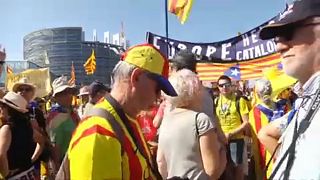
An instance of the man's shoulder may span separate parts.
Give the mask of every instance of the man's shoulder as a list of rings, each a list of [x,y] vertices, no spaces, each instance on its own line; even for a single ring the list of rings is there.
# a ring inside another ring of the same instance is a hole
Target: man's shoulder
[[[80,126],[88,126],[96,124],[96,125],[98,124],[109,128],[110,127],[110,123],[107,118],[109,117],[104,116],[103,113],[98,113],[94,110],[100,109],[99,110],[105,111],[109,113],[117,119],[117,115],[118,116],[115,110],[111,104],[105,99],[106,100],[101,101],[98,103],[94,105],[92,104],[90,105],[91,107],[86,113],[87,116],[83,119],[79,125]]]

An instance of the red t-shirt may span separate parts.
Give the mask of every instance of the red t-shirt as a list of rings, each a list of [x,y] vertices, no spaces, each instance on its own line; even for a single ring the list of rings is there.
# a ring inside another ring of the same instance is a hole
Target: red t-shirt
[[[147,141],[154,141],[156,137],[157,133],[157,129],[153,126],[153,120],[157,113],[158,109],[158,107],[153,107],[150,111],[149,113],[145,114],[141,115],[143,114],[138,115],[137,119],[141,128],[143,133],[146,140]]]

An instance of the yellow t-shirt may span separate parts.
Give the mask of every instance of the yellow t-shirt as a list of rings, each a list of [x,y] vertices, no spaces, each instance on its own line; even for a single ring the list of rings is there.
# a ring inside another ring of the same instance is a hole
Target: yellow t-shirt
[[[239,99],[239,105],[241,116],[240,116],[239,112],[237,111],[236,104],[236,96],[234,95],[229,99],[224,96],[220,95],[216,103],[216,113],[221,125],[221,127],[224,133],[228,133],[239,127],[242,123],[241,117],[242,116],[244,115],[248,115],[249,111],[246,100],[242,98]],[[233,139],[241,138],[244,136],[242,135],[236,135]]]
[[[108,111],[115,116],[116,121],[119,123],[124,131],[124,141],[121,148],[121,142],[117,137],[111,124],[104,118],[97,116],[90,116],[82,121],[78,126],[74,133],[69,146],[68,154],[70,165],[70,173],[71,179],[84,179],[88,180],[99,179],[138,179],[156,179],[151,170],[147,161],[151,161],[151,155],[143,136],[142,132],[137,121],[129,119],[132,127],[137,129],[137,133],[141,138],[145,150],[148,156],[147,160],[138,150],[136,145],[119,116],[107,100],[103,100],[94,107],[102,108]],[[121,149],[122,147],[125,153],[121,154]]]

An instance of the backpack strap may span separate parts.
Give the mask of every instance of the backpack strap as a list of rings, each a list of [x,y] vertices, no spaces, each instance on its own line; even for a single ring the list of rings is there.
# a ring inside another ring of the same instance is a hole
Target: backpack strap
[[[213,102],[214,108],[213,106],[214,110],[214,113],[216,113],[216,111],[218,104],[220,96],[221,95],[217,96],[218,97],[214,98]]]
[[[236,96],[236,109],[240,117],[241,123],[243,122],[240,110],[240,102],[241,96]]]
[[[199,139],[199,133],[198,124],[198,120],[197,120],[200,113],[201,112],[197,112],[197,114],[195,116],[195,121],[196,133]]]
[[[100,108],[98,108],[94,107],[94,108],[90,110],[88,116],[97,116],[106,119],[110,124],[113,129],[115,134],[119,141],[121,145],[121,155],[125,154],[124,153],[124,147],[123,149],[124,144],[124,140],[125,136],[124,131],[121,126],[117,121],[113,115],[108,111],[104,109]]]

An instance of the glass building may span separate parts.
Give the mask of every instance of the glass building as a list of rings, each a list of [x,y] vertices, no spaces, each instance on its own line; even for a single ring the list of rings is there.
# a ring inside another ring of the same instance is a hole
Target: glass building
[[[49,67],[51,72],[56,77],[50,77],[53,79],[59,76],[64,75],[70,77],[72,61],[74,65],[76,77],[76,85],[86,84],[85,85],[89,84],[94,80],[98,80],[106,84],[110,84],[110,75],[114,66],[118,62],[120,57],[119,54],[124,50],[121,46],[105,43],[84,41],[84,34],[81,27],[63,27],[61,28],[56,28],[44,29],[33,32],[25,36],[23,40],[24,60],[28,61],[39,67]],[[95,51],[96,59],[96,72],[92,75],[86,75],[83,65],[90,56],[93,50]]]

